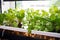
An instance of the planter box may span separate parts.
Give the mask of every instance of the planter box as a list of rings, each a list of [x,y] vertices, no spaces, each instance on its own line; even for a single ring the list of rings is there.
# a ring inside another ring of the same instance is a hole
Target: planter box
[[[33,29],[30,35],[28,32],[29,31],[21,28],[17,28],[5,26],[0,26],[0,30],[1,28],[4,35],[4,31],[8,31],[8,33],[16,35],[21,35],[27,37],[36,38],[40,39],[53,40],[60,40],[60,33],[47,32],[41,31],[34,31]]]

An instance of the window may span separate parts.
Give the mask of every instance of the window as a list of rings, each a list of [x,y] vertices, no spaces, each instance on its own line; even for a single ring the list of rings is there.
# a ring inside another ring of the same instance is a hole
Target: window
[[[54,5],[57,0],[42,0],[40,1],[16,1],[16,7],[19,9],[25,9],[29,8],[40,9],[48,10],[48,9],[53,3]]]
[[[2,12],[6,11],[10,8],[15,9],[15,1],[3,1],[2,4]]]
[[[54,4],[58,6],[60,5],[60,0],[44,0],[32,1],[27,1],[21,0],[23,1],[19,0],[21,1],[3,1],[2,7],[2,12],[6,11],[10,8],[15,9],[15,8],[22,9],[32,8],[37,9],[41,9],[48,10],[49,7],[53,4]],[[0,8],[1,9],[1,5]],[[0,10],[0,11],[1,11],[1,10]]]

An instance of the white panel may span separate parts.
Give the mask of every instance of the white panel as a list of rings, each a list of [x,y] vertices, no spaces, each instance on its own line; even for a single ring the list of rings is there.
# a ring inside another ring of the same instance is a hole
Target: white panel
[[[2,12],[6,11],[10,8],[15,9],[15,2],[3,2],[2,5]]]
[[[20,7],[16,7],[18,8],[25,9],[30,8],[39,9],[43,9],[47,10],[51,5],[51,1],[22,1]],[[18,5],[18,4],[17,3],[17,5]]]

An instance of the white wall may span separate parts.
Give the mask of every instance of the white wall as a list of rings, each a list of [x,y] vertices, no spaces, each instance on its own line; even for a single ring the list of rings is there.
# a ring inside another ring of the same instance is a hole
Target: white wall
[[[6,1],[8,2],[2,2],[2,12],[6,11],[10,8],[15,9],[15,2],[10,2]]]
[[[49,1],[45,0],[47,1],[21,1],[17,2],[17,8],[20,9],[25,9],[29,8],[40,9],[48,10],[49,7],[57,1],[55,0],[47,0]],[[15,9],[15,2],[13,1],[7,2],[9,1],[4,1],[6,2],[2,2],[2,12],[6,11],[10,8]]]
[[[18,4],[17,8],[22,9],[32,8],[37,9],[41,9],[48,10],[49,7],[57,1],[55,0],[51,0],[47,1],[48,0],[44,1],[23,1],[17,2],[17,6]],[[19,5],[20,2],[20,7]]]

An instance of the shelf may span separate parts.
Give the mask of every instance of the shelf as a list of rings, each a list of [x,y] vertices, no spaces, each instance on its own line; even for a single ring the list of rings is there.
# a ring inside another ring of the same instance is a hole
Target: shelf
[[[56,33],[50,32],[38,31],[36,31],[32,30],[32,34],[35,34],[47,36],[51,37],[60,38],[60,33]],[[0,29],[10,30],[13,31],[24,32],[28,33],[28,31],[24,29],[20,28],[11,27],[7,26],[0,26]]]

